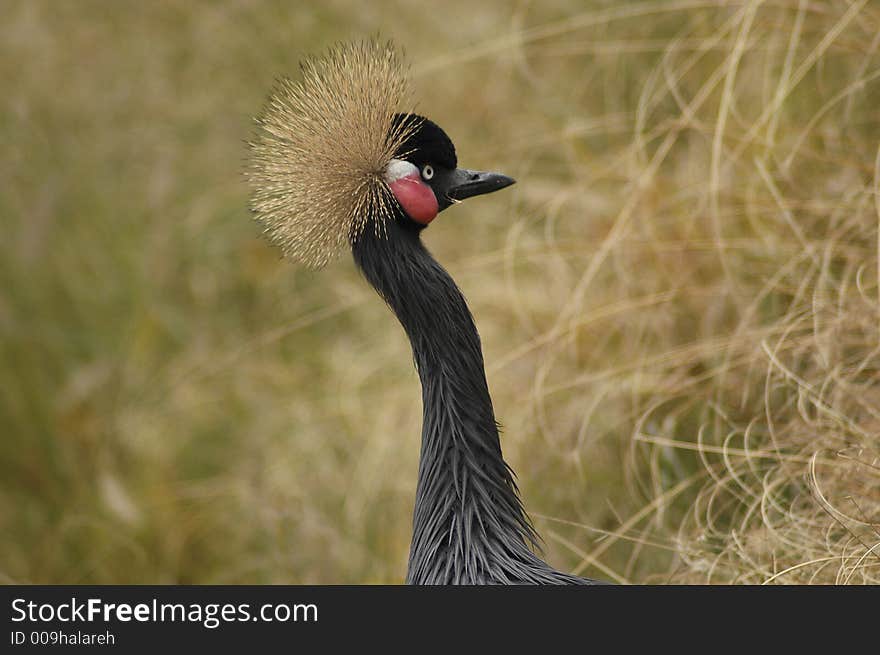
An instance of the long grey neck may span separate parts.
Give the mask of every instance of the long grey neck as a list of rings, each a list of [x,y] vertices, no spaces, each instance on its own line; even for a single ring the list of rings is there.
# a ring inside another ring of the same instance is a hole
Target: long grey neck
[[[528,548],[537,540],[519,499],[512,472],[503,459],[492,403],[486,381],[480,339],[466,301],[453,280],[422,245],[417,228],[406,222],[388,221],[386,237],[376,236],[370,226],[352,246],[355,260],[365,276],[391,308],[408,334],[422,387],[423,419],[421,451],[407,583],[420,584],[509,582],[522,581],[524,567],[547,567]]]

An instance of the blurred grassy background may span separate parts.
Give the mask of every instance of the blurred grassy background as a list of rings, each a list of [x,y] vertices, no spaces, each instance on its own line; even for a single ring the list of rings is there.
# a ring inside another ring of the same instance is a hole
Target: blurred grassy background
[[[299,59],[335,41],[380,34],[403,46],[412,64],[418,108],[451,133],[462,165],[503,170],[520,180],[511,190],[452,209],[426,231],[426,242],[462,286],[481,330],[505,451],[555,567],[619,581],[876,582],[880,558],[880,366],[877,270],[880,6],[863,1],[474,2],[458,0],[436,7],[416,2],[4,2],[0,8],[0,71],[7,82],[0,103],[0,435],[0,580],[46,583],[370,583],[403,581],[410,535],[421,413],[419,389],[404,333],[345,258],[315,274],[290,265],[262,241],[249,215],[241,171],[252,120],[276,76],[296,74]]]

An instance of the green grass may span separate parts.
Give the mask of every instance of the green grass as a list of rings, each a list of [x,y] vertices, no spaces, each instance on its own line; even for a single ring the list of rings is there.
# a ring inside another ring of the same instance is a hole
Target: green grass
[[[461,0],[435,10],[422,3],[211,3],[9,2],[0,9],[0,146],[0,579],[50,583],[367,583],[402,582],[409,543],[421,414],[419,386],[403,331],[344,257],[317,274],[283,262],[250,219],[241,171],[253,118],[277,75],[296,75],[300,58],[339,40],[382,34],[406,49],[420,109],[451,133],[463,166],[503,170],[519,180],[513,189],[449,210],[426,232],[426,241],[465,291],[480,329],[505,450],[554,566],[616,581],[877,582],[880,434],[877,250],[880,125],[880,13],[872,2],[475,2]]]

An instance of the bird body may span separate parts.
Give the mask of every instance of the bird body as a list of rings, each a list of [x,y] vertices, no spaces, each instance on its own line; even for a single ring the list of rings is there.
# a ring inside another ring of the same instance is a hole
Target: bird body
[[[522,506],[512,471],[503,459],[497,424],[486,378],[479,334],[462,292],[421,242],[421,233],[441,212],[460,200],[505,188],[515,182],[505,175],[459,168],[454,145],[444,131],[431,120],[396,108],[405,84],[397,77],[393,52],[374,43],[332,51],[328,61],[311,63],[302,86],[283,83],[259,121],[265,132],[252,144],[254,165],[249,177],[254,189],[254,210],[270,237],[294,258],[314,266],[326,262],[342,231],[351,248],[356,265],[395,314],[409,338],[422,389],[423,426],[407,583],[417,584],[589,584],[595,582],[556,571],[534,553],[539,540]],[[336,130],[340,142],[369,145],[354,155],[344,147],[331,148],[324,141],[333,139]],[[325,119],[322,112],[347,108],[348,114]],[[334,187],[332,178],[341,172],[351,178]],[[332,213],[323,225],[315,208]],[[358,88],[341,90],[332,86],[348,83]],[[327,194],[347,194],[354,197],[330,198]],[[370,134],[352,134],[362,128]]]

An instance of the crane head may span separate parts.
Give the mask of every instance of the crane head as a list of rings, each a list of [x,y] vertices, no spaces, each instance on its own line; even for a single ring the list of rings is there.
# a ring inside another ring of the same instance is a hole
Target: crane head
[[[407,136],[385,169],[385,181],[408,219],[426,227],[439,213],[453,204],[467,198],[496,191],[516,183],[513,179],[500,173],[459,168],[455,148],[447,134],[433,121],[418,115],[397,113],[394,118],[394,129],[402,129]]]
[[[318,269],[332,259],[346,243],[353,244],[370,224],[380,237],[388,220],[412,221],[419,229],[430,223],[440,211],[465,198],[497,190],[514,183],[510,177],[458,168],[454,146],[444,131],[431,121],[413,113],[402,112],[410,103],[409,84],[405,66],[394,44],[374,41],[337,45],[321,58],[307,58],[301,66],[301,80],[279,79],[257,120],[257,132],[249,143],[250,154],[245,174],[251,188],[251,208],[269,240],[292,259]]]

